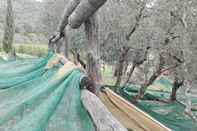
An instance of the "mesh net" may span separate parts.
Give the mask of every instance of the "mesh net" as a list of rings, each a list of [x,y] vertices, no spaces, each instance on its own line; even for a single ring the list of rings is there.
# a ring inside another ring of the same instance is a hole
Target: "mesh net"
[[[163,103],[154,101],[151,100],[161,99],[159,100],[165,100],[169,99],[172,86],[169,81],[163,78],[161,78],[161,79],[157,81],[149,88],[145,94],[144,98],[138,102],[136,106],[138,107],[166,126],[175,131],[196,131],[197,129],[197,125],[193,122],[191,118],[184,114],[185,106],[186,105],[182,104],[182,100],[181,96],[183,96],[182,91],[178,92],[178,99],[176,102],[168,104]],[[121,89],[119,94],[123,97],[129,101],[131,101],[136,94],[137,94],[139,87],[139,85],[131,85],[129,86]],[[193,110],[193,114],[197,115],[197,111]],[[197,102],[196,99],[193,99],[193,102]],[[155,90],[154,91],[155,87],[155,86],[159,88]]]
[[[84,108],[80,100],[80,92],[79,81],[81,75],[80,70],[74,69],[59,77],[58,78],[56,74],[62,66],[61,64],[56,64],[53,68],[46,70],[45,67],[48,62],[54,55],[53,53],[49,53],[46,57],[40,58],[17,59],[16,61],[5,61],[0,59],[0,111],[0,131],[95,131],[94,126],[87,112]]]

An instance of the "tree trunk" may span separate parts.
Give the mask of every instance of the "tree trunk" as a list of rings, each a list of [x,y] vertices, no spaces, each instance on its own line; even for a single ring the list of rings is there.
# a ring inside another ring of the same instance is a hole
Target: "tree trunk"
[[[183,80],[179,82],[178,79],[179,78],[175,78],[172,89],[170,97],[170,102],[172,102],[176,101],[176,93],[179,88],[183,85]]]
[[[13,47],[12,44],[13,44],[14,36],[14,18],[13,13],[12,0],[7,0],[7,5],[6,18],[4,30],[3,43],[3,50],[7,53],[11,52]]]
[[[80,0],[70,0],[67,5],[67,6],[64,11],[62,18],[62,19],[59,23],[58,28],[57,26],[57,30],[49,39],[49,41],[48,46],[49,50],[54,52],[55,50],[55,43],[58,49],[61,45],[57,45],[59,40],[63,37],[66,39],[64,41],[66,42],[64,43],[65,44],[61,43],[66,46],[67,40],[65,30],[65,28],[68,24],[68,18],[72,13],[80,2]],[[67,52],[64,52],[64,53],[66,57],[68,52],[66,53]]]
[[[80,2],[80,0],[70,0],[67,5],[67,6],[64,11],[62,18],[62,19],[59,24],[57,29],[59,33],[60,32],[61,33],[62,31],[63,33],[66,26],[68,23],[68,19],[69,17],[73,12],[76,8]]]
[[[56,46],[56,52],[59,53],[63,54],[66,58],[69,58],[68,53],[69,52],[68,49],[69,51],[68,46],[68,40],[66,32],[66,31],[65,29],[64,34],[63,38],[62,38],[55,43],[54,43]]]
[[[134,103],[135,102],[136,102],[144,96],[145,92],[148,87],[149,86],[153,84],[155,80],[159,77],[160,74],[158,70],[157,72],[152,75],[151,77],[146,83],[142,84],[142,85],[138,93],[135,97]]]
[[[136,17],[135,16],[136,20],[134,27],[133,25],[130,32],[126,35],[126,39],[129,40],[131,36],[136,30],[139,26],[140,22],[143,17],[143,11],[145,10],[146,4],[145,2],[140,9],[140,10]]]
[[[127,58],[125,61],[124,72],[123,70],[124,75],[127,71],[129,63]]]
[[[60,41],[56,41],[58,42],[54,45],[56,46],[55,51],[56,52],[60,54],[62,51],[61,51],[63,44],[63,39],[58,40]]]
[[[135,69],[136,65],[136,63],[133,63],[131,69],[130,67],[129,73],[127,77],[125,83],[124,81],[124,86],[128,83]]]
[[[84,90],[81,90],[81,100],[84,106],[90,115],[95,125],[96,129],[96,131],[127,131],[127,129],[121,125],[121,123],[113,117],[113,116],[104,105],[97,96],[96,96],[87,90],[86,89],[82,89]]]
[[[86,64],[85,63],[81,58],[80,54],[78,52],[77,54],[77,61],[81,64],[84,69],[86,69]]]
[[[70,26],[70,27],[75,28],[79,28],[81,25],[82,24],[92,17],[94,17],[94,15],[99,8],[107,1],[105,0],[80,0],[79,6],[78,4],[76,8],[74,11],[73,11],[68,20],[68,22]]]
[[[177,90],[178,86],[177,88],[173,83],[173,85],[170,97],[170,102],[172,102],[176,101],[176,94]]]
[[[79,62],[83,68],[86,69],[86,64],[81,58],[80,54],[79,54],[77,49],[76,48],[73,50],[71,50],[72,55],[73,53],[74,64],[78,65]]]
[[[162,69],[165,62],[164,59],[164,58],[160,53],[160,60],[159,65],[157,69],[150,78],[150,79],[143,84],[142,84],[140,89],[138,93],[135,97],[134,101],[133,102],[135,103],[144,96],[145,92],[148,87],[149,86],[154,83],[155,80],[163,73]],[[165,71],[168,69],[172,69],[171,68],[167,68]]]
[[[123,66],[124,68],[123,63],[125,62],[119,62],[119,65],[117,71],[117,77],[115,85],[117,87],[118,85],[119,87],[121,82],[123,71]]]
[[[126,80],[123,85],[125,86],[129,81],[131,76],[132,76],[133,73],[136,67],[138,67],[144,63],[147,59],[148,51],[150,49],[149,45],[144,52],[142,52],[143,54],[143,58],[141,58],[137,57],[137,54],[136,56],[134,59],[132,64],[133,64],[131,69],[130,67],[129,73],[126,79]]]
[[[126,59],[129,49],[128,47],[123,47],[123,49],[122,49],[120,58],[118,62],[117,71],[117,77],[116,81],[115,86],[120,86],[120,84],[122,79],[123,69],[124,67],[124,63]]]
[[[100,71],[99,66],[98,44],[98,23],[96,14],[95,14],[85,22],[85,28],[86,38],[88,43],[87,56],[87,67],[86,67],[88,75],[92,80],[93,81],[94,81],[96,86],[94,87],[98,87],[99,83],[101,79]],[[95,90],[97,90],[96,88]]]
[[[119,64],[118,61],[115,65],[114,69],[114,73],[113,76],[116,77],[117,77],[118,72],[118,68]]]
[[[193,114],[192,110],[192,106],[191,95],[190,97],[191,93],[190,95],[192,86],[191,83],[192,85],[192,81],[188,80],[187,81],[186,80],[184,84],[186,87],[185,93],[186,99],[186,104],[185,111],[184,111],[186,115],[187,115],[195,122],[197,122],[197,119],[195,115]]]
[[[69,58],[69,45],[68,38],[67,31],[65,28],[64,34],[63,41],[64,39],[63,44],[63,53],[65,57]]]

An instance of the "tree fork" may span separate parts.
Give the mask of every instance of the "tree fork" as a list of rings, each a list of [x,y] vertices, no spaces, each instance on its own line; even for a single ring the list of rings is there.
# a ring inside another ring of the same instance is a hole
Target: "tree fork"
[[[179,88],[183,85],[184,81],[184,80],[179,81],[177,80],[179,79],[175,78],[172,89],[170,97],[170,102],[172,102],[176,101],[176,93]]]
[[[147,59],[148,52],[151,47],[149,46],[147,46],[144,52],[142,53],[144,53],[143,58],[142,60],[137,60],[140,59],[136,57],[134,61],[133,62],[132,68],[130,68],[128,76],[126,79],[126,80],[123,85],[124,86],[129,82],[130,78],[132,75],[136,67],[138,66],[138,67],[144,63]]]
[[[145,92],[149,85],[150,87],[151,83],[152,85],[153,83],[161,74],[162,73],[164,73],[160,70],[162,70],[162,66],[164,65],[164,59],[162,55],[160,53],[160,61],[159,66],[155,73],[153,73],[153,74],[148,81],[147,81],[143,84],[142,85],[138,92],[138,93],[135,97],[133,101],[135,103],[140,99],[143,97]]]

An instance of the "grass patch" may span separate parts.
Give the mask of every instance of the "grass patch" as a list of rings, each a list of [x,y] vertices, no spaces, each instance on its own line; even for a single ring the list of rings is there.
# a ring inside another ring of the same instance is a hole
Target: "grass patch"
[[[48,46],[43,44],[21,44],[19,45],[20,44],[14,46],[14,49],[15,47],[17,53],[26,54],[27,54],[40,57],[46,55],[48,50]]]
[[[112,67],[111,67],[107,65],[106,64],[105,69],[101,69],[102,80],[102,84],[105,85],[105,84],[109,85],[113,85],[115,80],[115,79],[113,75],[113,71]]]
[[[13,45],[16,51],[16,53],[24,54],[28,54],[29,55],[41,57],[41,56],[45,56],[47,54],[48,50],[48,46],[45,44],[15,44]],[[4,52],[3,51],[2,46],[0,46],[0,51]]]

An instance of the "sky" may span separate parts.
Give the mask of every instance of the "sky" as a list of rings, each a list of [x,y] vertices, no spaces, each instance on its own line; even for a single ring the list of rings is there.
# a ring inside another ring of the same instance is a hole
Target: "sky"
[[[157,1],[158,0],[152,0],[146,4],[147,9],[148,8],[152,8],[154,6]]]
[[[36,0],[34,1],[42,2],[44,0]]]

